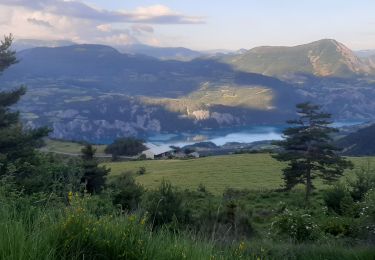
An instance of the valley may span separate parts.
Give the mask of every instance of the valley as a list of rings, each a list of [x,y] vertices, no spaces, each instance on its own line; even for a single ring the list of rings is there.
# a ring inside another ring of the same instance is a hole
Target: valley
[[[117,137],[126,136],[138,136],[144,138],[156,133],[172,133],[180,131],[195,131],[203,129],[216,129],[235,126],[281,124],[287,119],[292,117],[294,104],[306,100],[315,100],[334,116],[335,120],[347,121],[358,120],[365,121],[374,119],[375,82],[369,66],[343,45],[333,40],[323,40],[296,47],[260,47],[238,54],[224,54],[218,57],[202,56],[189,61],[163,60],[139,54],[124,54],[111,47],[102,45],[76,45],[57,47],[37,47],[20,51],[18,57],[22,61],[5,72],[0,79],[2,84],[7,90],[24,83],[29,90],[18,106],[25,122],[30,127],[47,125],[55,129],[51,137],[70,140],[110,141]],[[319,54],[320,58],[303,67],[306,57]]]

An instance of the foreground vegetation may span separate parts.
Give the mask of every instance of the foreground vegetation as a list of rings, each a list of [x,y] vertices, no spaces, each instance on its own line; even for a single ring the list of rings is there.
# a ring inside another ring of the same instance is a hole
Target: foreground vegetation
[[[175,190],[165,183],[154,192],[150,191],[143,193],[138,204],[128,210],[125,203],[138,198],[132,197],[137,186],[125,182],[125,188],[119,192],[114,186],[99,195],[93,195],[67,192],[66,196],[59,196],[54,193],[36,193],[30,197],[20,193],[9,184],[2,182],[0,194],[0,202],[2,206],[0,210],[0,259],[373,259],[375,252],[371,239],[371,232],[374,232],[374,193],[359,204],[363,215],[357,218],[347,213],[338,214],[324,206],[323,198],[317,193],[313,194],[313,206],[308,212],[298,208],[303,199],[303,192],[297,190],[288,193],[272,192],[254,192],[234,190],[228,190],[221,196],[212,196],[201,187],[199,191],[187,192]],[[365,205],[371,207],[362,211]],[[123,198],[115,202],[114,198]]]

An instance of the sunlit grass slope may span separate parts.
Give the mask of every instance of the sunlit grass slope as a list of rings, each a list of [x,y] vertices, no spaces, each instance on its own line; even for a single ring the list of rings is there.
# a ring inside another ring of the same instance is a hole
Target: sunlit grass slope
[[[141,166],[146,168],[146,174],[136,177],[136,180],[148,188],[153,188],[159,185],[163,178],[172,182],[172,184],[181,188],[196,189],[201,183],[210,191],[217,194],[228,188],[245,188],[254,190],[265,189],[274,189],[279,188],[282,183],[281,172],[283,164],[275,160],[268,154],[243,154],[239,155],[216,156],[187,160],[168,160],[140,161],[109,163],[105,164],[112,169],[112,177],[128,171],[137,172]],[[360,158],[349,158],[353,161],[357,168],[367,164],[369,162],[375,166],[375,158],[362,157]],[[350,176],[353,171],[347,171],[346,176]],[[322,183],[318,183],[318,187],[322,187]]]

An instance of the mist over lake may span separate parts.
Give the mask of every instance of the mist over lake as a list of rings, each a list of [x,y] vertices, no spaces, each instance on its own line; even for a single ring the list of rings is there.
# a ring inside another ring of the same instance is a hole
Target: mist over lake
[[[183,146],[200,142],[211,142],[218,146],[221,146],[227,143],[249,143],[261,141],[278,140],[282,140],[282,132],[288,125],[285,124],[281,125],[250,126],[248,126],[210,130],[203,130],[195,132],[181,133],[168,133],[154,134],[149,136],[145,141],[159,145],[164,145]],[[331,124],[335,127],[341,127],[357,125],[363,123],[359,121],[338,121]]]
[[[282,131],[286,126],[281,125],[279,126],[254,126],[248,127],[230,128],[215,130],[204,130],[196,132],[191,133],[171,134],[158,134],[150,136],[146,141],[160,145],[169,145],[182,146],[195,143],[202,142],[212,142],[217,145],[220,146],[230,142],[247,143],[266,140],[280,140],[281,138]]]
[[[249,143],[261,141],[278,140],[282,140],[282,131],[289,126],[286,124],[278,125],[247,126],[227,128],[215,129],[206,129],[197,131],[174,133],[151,133],[143,138],[146,142],[161,146],[177,146],[181,147],[183,146],[201,142],[211,142],[218,146],[224,145],[227,143]],[[335,127],[343,127],[357,125],[363,123],[362,121],[338,121],[331,124]],[[109,144],[114,141],[111,139],[94,139],[87,141],[100,144]]]

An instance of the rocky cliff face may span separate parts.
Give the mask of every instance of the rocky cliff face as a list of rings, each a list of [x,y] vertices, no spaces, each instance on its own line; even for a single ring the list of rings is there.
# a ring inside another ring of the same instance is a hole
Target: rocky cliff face
[[[199,109],[183,112],[170,110],[162,104],[152,104],[143,102],[143,99],[125,95],[113,94],[92,93],[92,98],[80,98],[76,96],[74,101],[65,102],[61,94],[62,90],[58,90],[48,92],[45,97],[39,96],[36,102],[34,98],[35,92],[29,92],[20,103],[18,109],[25,111],[21,115],[28,127],[47,125],[54,129],[51,137],[74,140],[84,140],[106,142],[118,137],[131,136],[144,137],[151,133],[170,132],[183,132],[192,131],[204,128],[216,128],[255,123],[260,124],[280,122],[291,116],[290,112],[280,111],[260,111],[243,108],[220,106],[211,106],[208,110]]]

